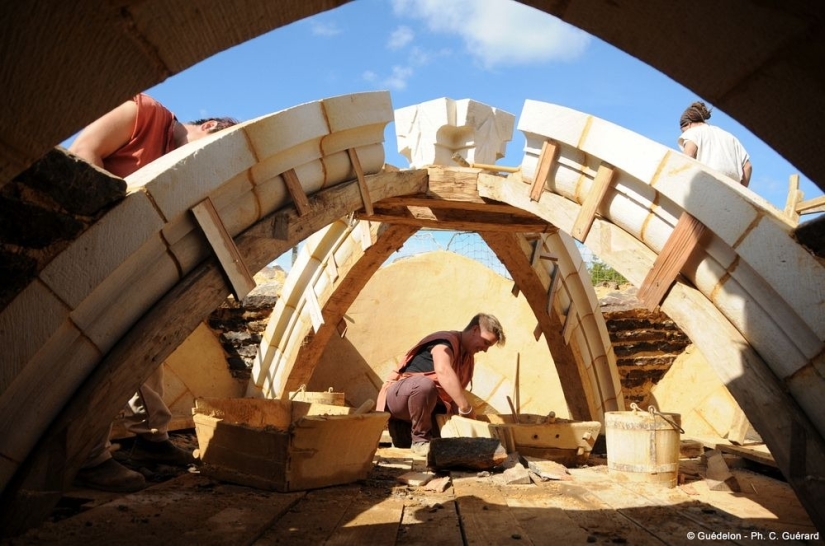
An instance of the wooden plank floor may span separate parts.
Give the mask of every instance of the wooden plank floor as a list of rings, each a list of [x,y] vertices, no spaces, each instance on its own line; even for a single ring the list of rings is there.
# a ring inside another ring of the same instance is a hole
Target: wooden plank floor
[[[609,473],[604,460],[593,458],[590,466],[570,470],[570,480],[540,482],[527,485],[506,485],[500,473],[451,472],[451,484],[443,493],[405,485],[396,480],[404,472],[425,470],[425,461],[406,450],[382,447],[376,454],[374,470],[366,482],[288,494],[272,493],[218,482],[198,474],[183,474],[135,494],[119,497],[99,494],[87,503],[88,510],[48,524],[2,543],[13,545],[61,544],[69,546],[169,544],[335,545],[440,546],[579,544],[590,543],[646,545],[695,544],[689,533],[718,542],[735,544],[792,543],[782,533],[816,533],[788,484],[746,469],[732,469],[742,489],[739,493],[710,491],[702,476],[704,468],[699,459],[683,459],[680,466],[688,483],[672,489],[645,483],[628,483]],[[83,498],[84,491],[75,491],[74,499]]]

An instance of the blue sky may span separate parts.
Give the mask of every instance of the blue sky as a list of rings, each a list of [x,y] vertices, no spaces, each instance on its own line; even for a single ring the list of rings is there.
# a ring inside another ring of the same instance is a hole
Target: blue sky
[[[357,0],[338,8],[297,22],[220,53],[148,90],[184,121],[210,115],[228,115],[245,120],[313,100],[354,92],[389,89],[395,109],[442,97],[473,99],[520,116],[525,99],[555,103],[598,116],[675,149],[680,113],[694,100],[703,99],[647,65],[607,44],[544,13],[510,0]],[[725,113],[715,109],[711,122],[737,135],[749,153],[755,169],[750,188],[781,209],[785,205],[789,175],[800,172]],[[397,153],[393,123],[386,128],[386,162],[405,169],[407,160]],[[523,139],[517,129],[500,164],[512,166],[521,162]],[[804,176],[800,184],[807,200],[823,194]]]

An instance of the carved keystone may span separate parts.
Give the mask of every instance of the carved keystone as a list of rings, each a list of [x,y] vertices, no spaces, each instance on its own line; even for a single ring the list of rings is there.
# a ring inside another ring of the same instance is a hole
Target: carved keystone
[[[398,151],[409,160],[411,168],[420,168],[431,165],[458,166],[452,157],[457,152],[469,163],[494,164],[496,160],[504,156],[506,143],[512,139],[515,115],[469,99],[457,100],[441,98],[435,100],[395,110],[395,121]]]

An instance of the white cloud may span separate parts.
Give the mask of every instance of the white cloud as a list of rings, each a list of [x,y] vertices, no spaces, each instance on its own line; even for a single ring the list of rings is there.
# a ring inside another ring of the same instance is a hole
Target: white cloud
[[[370,70],[366,70],[368,71],[363,72],[362,77],[365,81],[372,82],[377,81],[378,79],[378,75],[374,72]]]
[[[448,3],[441,0],[392,0],[393,11],[397,15],[423,20],[430,31],[460,36],[468,51],[483,66],[490,68],[501,65],[524,64],[572,60],[583,54],[591,39],[589,35],[545,13],[512,0],[452,0]]]
[[[319,21],[312,19],[311,18],[310,23],[313,35],[324,36],[333,36],[341,33],[342,32],[335,22]]]
[[[388,45],[389,49],[396,50],[402,48],[411,42],[414,38],[414,32],[409,26],[400,26],[391,33]]]
[[[414,72],[411,67],[393,66],[392,75],[382,81],[383,86],[390,89],[402,90],[407,87],[407,82]]]

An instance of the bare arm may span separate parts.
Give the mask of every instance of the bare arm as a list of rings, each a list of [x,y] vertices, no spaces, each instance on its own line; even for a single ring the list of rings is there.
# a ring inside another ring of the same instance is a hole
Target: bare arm
[[[137,114],[137,104],[131,100],[124,103],[93,122],[81,131],[69,148],[70,152],[95,165],[103,168],[103,159],[107,157],[126,144],[130,139],[135,126]]]
[[[698,148],[694,142],[687,140],[686,139],[683,150],[685,154],[693,158],[697,158]]]
[[[752,171],[752,165],[748,159],[743,166],[743,175],[741,181],[742,185],[748,188],[751,177]]]
[[[459,379],[451,365],[453,354],[451,349],[444,345],[436,345],[431,351],[433,358],[434,368],[440,384],[457,405],[460,411],[467,412],[472,410],[472,406],[468,401],[463,388],[460,383]]]

